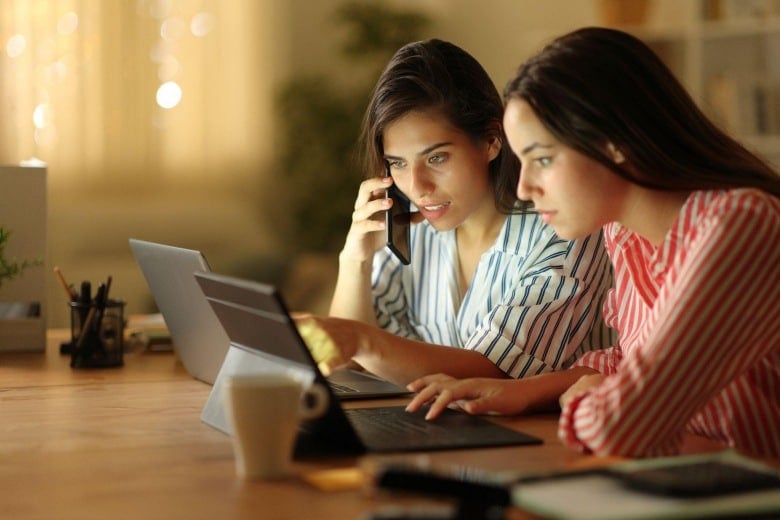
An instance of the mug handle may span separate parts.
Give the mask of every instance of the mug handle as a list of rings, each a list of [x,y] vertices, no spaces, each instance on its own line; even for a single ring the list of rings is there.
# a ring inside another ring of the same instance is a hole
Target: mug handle
[[[308,387],[304,392],[300,408],[301,419],[306,420],[311,420],[321,417],[327,409],[329,404],[329,393],[320,383],[315,383]]]

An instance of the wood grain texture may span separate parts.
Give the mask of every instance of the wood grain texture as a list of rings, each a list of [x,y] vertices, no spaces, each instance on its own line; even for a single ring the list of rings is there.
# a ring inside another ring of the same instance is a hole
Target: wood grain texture
[[[211,387],[190,377],[171,354],[135,353],[126,357],[123,368],[78,371],[69,367],[69,359],[58,352],[61,335],[50,332],[47,354],[0,354],[0,518],[17,519],[139,519],[240,519],[245,518],[300,519],[311,518],[358,519],[380,505],[431,503],[423,498],[374,493],[359,489],[329,493],[317,490],[296,476],[279,481],[245,482],[236,479],[230,438],[200,422],[200,412]],[[557,415],[549,414],[496,420],[544,439],[544,445],[534,446],[321,460],[296,463],[296,474],[330,468],[358,466],[368,468],[390,461],[441,466],[471,466],[485,470],[516,471],[527,474],[605,464],[610,460],[579,455],[563,448],[556,440]],[[692,439],[690,451],[705,451],[720,448],[700,439]],[[527,518],[522,511],[512,511],[509,518]],[[403,401],[374,401],[378,405]],[[370,404],[350,402],[349,406]]]

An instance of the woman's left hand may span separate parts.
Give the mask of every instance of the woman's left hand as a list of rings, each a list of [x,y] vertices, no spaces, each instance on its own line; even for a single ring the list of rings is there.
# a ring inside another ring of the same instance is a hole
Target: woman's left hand
[[[597,374],[591,374],[582,376],[561,395],[559,402],[561,409],[562,409],[576,396],[592,388],[601,384],[606,377],[605,375],[599,373]]]

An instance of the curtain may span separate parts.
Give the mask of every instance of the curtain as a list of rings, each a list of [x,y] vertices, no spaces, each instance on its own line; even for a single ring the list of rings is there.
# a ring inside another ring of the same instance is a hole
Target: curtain
[[[34,157],[48,163],[50,187],[103,184],[124,186],[158,181],[174,183],[223,182],[227,176],[246,178],[257,174],[258,167],[272,155],[274,147],[272,126],[273,86],[286,71],[279,49],[284,15],[283,2],[248,0],[3,0],[0,4],[0,155],[0,163],[14,164]]]

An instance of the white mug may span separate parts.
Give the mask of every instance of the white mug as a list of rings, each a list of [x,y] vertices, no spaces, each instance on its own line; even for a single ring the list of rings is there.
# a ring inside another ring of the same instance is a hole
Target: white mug
[[[223,384],[223,392],[226,416],[231,427],[237,475],[244,479],[280,478],[290,474],[294,442],[300,421],[320,417],[328,407],[328,394],[325,388],[316,383],[306,389],[303,383],[291,376],[279,374],[237,375],[227,378]]]

